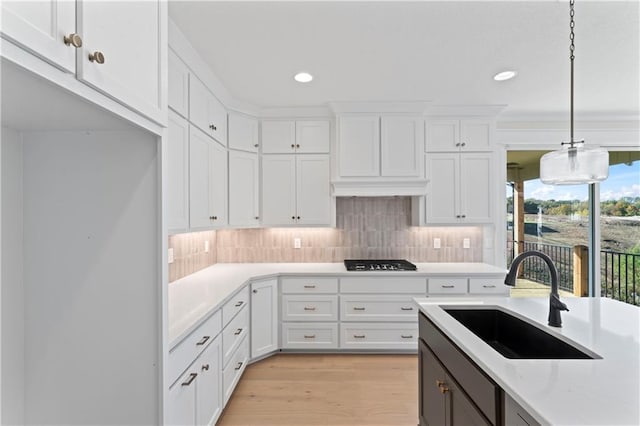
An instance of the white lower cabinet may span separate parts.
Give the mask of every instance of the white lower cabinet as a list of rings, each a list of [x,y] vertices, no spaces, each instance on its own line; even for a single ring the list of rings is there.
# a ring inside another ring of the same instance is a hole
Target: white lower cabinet
[[[226,365],[236,352],[243,340],[249,333],[249,310],[245,308],[225,327],[222,334],[223,340],[223,363]]]
[[[338,349],[338,327],[337,323],[314,323],[310,322],[302,323],[294,323],[291,322],[282,324],[282,349]]]
[[[350,323],[344,322],[340,324],[341,336],[341,348],[350,349],[402,349],[417,350],[418,323],[416,314],[416,321],[407,323]]]
[[[340,317],[341,321],[379,321],[392,322],[413,321],[417,322],[417,307],[413,301],[413,297],[425,297],[424,292],[419,294],[397,296],[397,295],[340,295]]]
[[[467,293],[467,278],[428,278],[428,291],[429,295],[445,295],[454,294],[463,295]]]
[[[251,358],[254,359],[278,350],[278,283],[277,278],[269,280],[253,282],[251,285]]]
[[[243,341],[240,344],[237,350],[232,356],[228,363],[223,370],[223,386],[224,406],[227,403],[240,378],[246,367],[249,357],[249,339],[245,337]]]
[[[221,341],[219,337],[212,341],[204,351],[169,390],[167,404],[165,424],[172,425],[209,425],[214,424],[221,412],[223,406],[222,402],[221,357]]]
[[[282,321],[338,321],[338,297],[334,295],[283,295],[282,300]]]

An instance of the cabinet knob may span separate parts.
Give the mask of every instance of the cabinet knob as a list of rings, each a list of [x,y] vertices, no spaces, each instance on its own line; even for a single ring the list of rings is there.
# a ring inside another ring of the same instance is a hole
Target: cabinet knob
[[[460,215],[456,215],[456,218],[460,218],[461,216]]]
[[[300,148],[300,145],[298,144],[296,144],[296,148]]]
[[[460,147],[460,143],[456,143],[455,145],[456,147]]]
[[[259,147],[259,144],[254,144],[254,147],[257,148]]]
[[[461,218],[466,218],[466,215],[461,215]]]
[[[217,129],[217,128],[214,124],[210,124],[209,127],[211,130],[216,131]]]
[[[65,45],[70,46],[70,45],[76,48],[80,48],[82,45],[82,39],[79,35],[75,33],[71,33],[71,34],[64,36],[63,40],[65,44]]]
[[[105,62],[105,58],[103,53],[99,51],[95,51],[95,52],[89,54],[88,57],[89,61],[94,62],[98,64],[104,64]]]
[[[300,216],[298,216],[295,218],[299,220],[300,218]]]
[[[215,216],[210,216],[209,219],[211,220],[215,220]]]
[[[254,293],[258,293],[258,290],[257,289],[253,289],[252,292]]]
[[[444,394],[449,391],[449,388],[444,385],[439,387],[441,393]]]
[[[255,220],[259,220],[259,216],[255,216]]]
[[[467,146],[465,145],[467,144],[463,142],[461,145],[463,147]]]
[[[294,149],[295,148],[295,144],[291,144],[291,148]]]

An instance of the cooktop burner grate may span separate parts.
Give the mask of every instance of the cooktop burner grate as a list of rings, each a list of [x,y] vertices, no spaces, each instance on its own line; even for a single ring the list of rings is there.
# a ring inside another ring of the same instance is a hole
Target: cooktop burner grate
[[[344,262],[347,271],[414,271],[418,268],[413,264],[405,260],[389,260],[385,259],[381,260],[373,259],[345,259]]]

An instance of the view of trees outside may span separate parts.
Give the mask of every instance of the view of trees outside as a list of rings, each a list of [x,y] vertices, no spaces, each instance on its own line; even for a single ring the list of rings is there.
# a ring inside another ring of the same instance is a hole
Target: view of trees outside
[[[601,208],[600,226],[601,230],[602,295],[604,295],[636,304],[640,304],[640,160],[629,164],[611,165],[609,178],[600,184]],[[534,243],[565,247],[567,253],[572,252],[575,245],[588,245],[588,185],[564,186],[547,186],[537,179],[524,182],[525,194],[525,243]],[[512,193],[508,189],[507,208],[509,220],[512,224],[513,201]],[[569,266],[565,264],[567,271],[560,271],[565,280],[571,280]],[[572,260],[559,260],[560,263],[570,263]]]

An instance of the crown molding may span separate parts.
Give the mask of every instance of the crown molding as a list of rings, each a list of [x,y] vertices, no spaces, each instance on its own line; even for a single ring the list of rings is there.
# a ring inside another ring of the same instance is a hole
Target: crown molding
[[[428,180],[424,179],[416,179],[414,180],[399,180],[389,181],[365,180],[333,181],[332,184],[333,191],[332,196],[336,197],[359,196],[369,197],[378,196],[419,196],[427,194],[427,186]]]
[[[329,102],[328,104],[330,109],[336,114],[367,113],[395,113],[424,114],[429,107],[431,102],[427,101],[390,102],[373,101],[369,102],[361,102],[339,101],[337,102]]]

